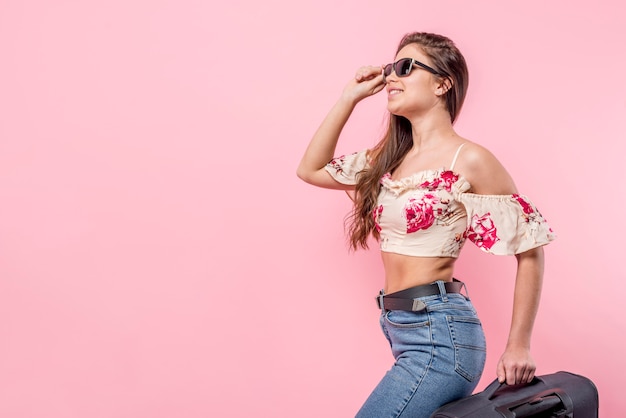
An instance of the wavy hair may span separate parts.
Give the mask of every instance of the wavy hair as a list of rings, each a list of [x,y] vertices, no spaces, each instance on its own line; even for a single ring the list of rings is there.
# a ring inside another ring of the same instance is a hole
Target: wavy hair
[[[350,249],[369,248],[367,243],[370,233],[376,240],[380,238],[373,215],[380,190],[380,180],[383,175],[396,169],[413,145],[412,128],[410,121],[404,117],[390,114],[386,133],[380,141],[369,153],[369,167],[358,174],[355,192],[353,209],[347,220]],[[468,85],[468,71],[464,57],[453,42],[447,37],[431,33],[416,32],[405,35],[399,43],[396,53],[409,44],[417,44],[430,59],[434,68],[443,76],[439,78],[450,80],[451,86],[444,95],[445,105],[453,124],[456,119],[464,101]]]

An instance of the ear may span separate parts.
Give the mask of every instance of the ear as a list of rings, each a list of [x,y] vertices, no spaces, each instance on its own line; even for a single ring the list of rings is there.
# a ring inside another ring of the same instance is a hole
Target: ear
[[[435,91],[436,95],[438,96],[442,96],[446,94],[452,87],[453,84],[451,79],[449,78],[442,78],[439,83]]]

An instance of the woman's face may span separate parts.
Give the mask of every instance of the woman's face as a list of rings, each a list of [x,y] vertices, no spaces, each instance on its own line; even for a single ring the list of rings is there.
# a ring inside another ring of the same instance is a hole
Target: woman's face
[[[417,65],[413,65],[412,71],[406,77],[398,77],[394,70],[386,79],[387,83],[386,88],[388,96],[388,103],[387,107],[391,114],[405,117],[410,120],[414,116],[419,116],[425,114],[439,105],[441,101],[437,91],[440,86],[439,78]],[[396,56],[394,62],[404,58],[412,58],[433,68],[433,63],[417,44],[409,44],[401,49]]]

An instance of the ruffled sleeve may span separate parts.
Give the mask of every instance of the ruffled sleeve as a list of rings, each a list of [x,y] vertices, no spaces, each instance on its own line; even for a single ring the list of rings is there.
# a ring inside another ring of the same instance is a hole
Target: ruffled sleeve
[[[367,167],[368,163],[367,154],[367,150],[363,150],[351,154],[333,158],[325,167],[325,168],[335,180],[342,184],[349,185],[355,185],[357,181],[356,177],[358,173]]]
[[[481,195],[469,193],[461,193],[458,197],[459,201],[464,205],[467,213],[467,224],[466,237],[484,251],[497,255],[515,255],[546,244],[555,239],[556,236],[534,204],[526,196],[517,194],[509,195]]]

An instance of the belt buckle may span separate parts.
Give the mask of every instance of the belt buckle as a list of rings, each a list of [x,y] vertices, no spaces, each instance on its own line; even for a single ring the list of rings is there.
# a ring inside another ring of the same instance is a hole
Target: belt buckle
[[[420,311],[424,310],[426,308],[426,304],[421,300],[417,299],[413,299],[412,309],[411,309],[413,312]]]

